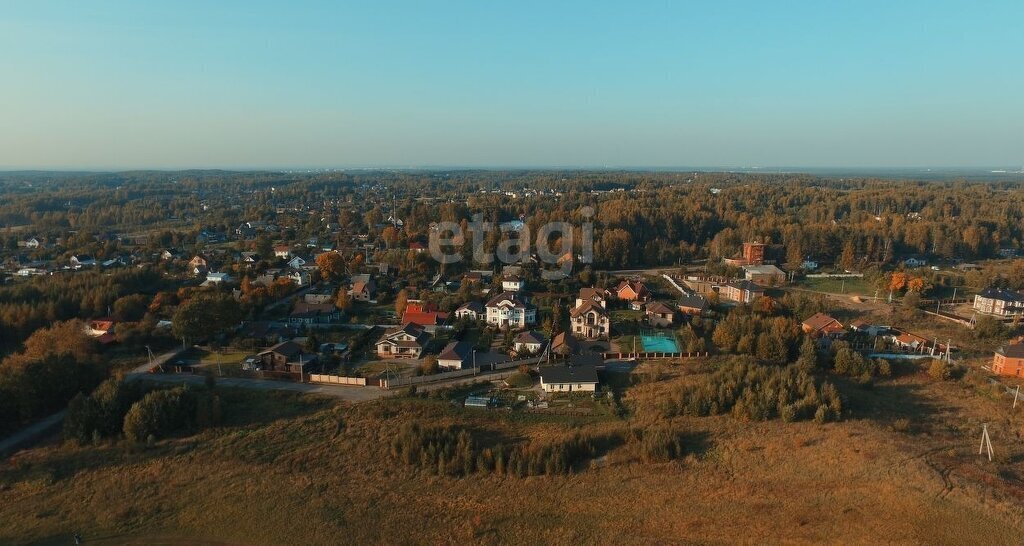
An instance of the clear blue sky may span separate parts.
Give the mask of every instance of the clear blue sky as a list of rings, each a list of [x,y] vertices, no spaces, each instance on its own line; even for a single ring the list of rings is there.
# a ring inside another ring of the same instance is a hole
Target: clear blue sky
[[[101,168],[416,166],[1022,166],[1024,158],[1024,1],[755,2],[385,1],[344,2],[12,0],[3,4],[0,30],[0,168]]]

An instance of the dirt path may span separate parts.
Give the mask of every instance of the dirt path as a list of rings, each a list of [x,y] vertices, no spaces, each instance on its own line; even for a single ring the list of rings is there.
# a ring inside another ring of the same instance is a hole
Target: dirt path
[[[20,430],[15,433],[0,440],[0,458],[19,449],[30,445],[44,436],[54,431],[63,421],[66,414],[66,410],[62,410]]]

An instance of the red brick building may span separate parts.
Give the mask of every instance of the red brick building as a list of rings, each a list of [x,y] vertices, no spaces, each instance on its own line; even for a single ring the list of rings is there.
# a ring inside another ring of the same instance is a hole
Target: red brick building
[[[762,243],[746,242],[743,245],[743,257],[746,265],[760,265],[764,263],[765,247],[766,245]]]
[[[996,351],[993,359],[992,370],[995,375],[1020,377],[1024,376],[1024,344],[1019,341],[999,347]]]

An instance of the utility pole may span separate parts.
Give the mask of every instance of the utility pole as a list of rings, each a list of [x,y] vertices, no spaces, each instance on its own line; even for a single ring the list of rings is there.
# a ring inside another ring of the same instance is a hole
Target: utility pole
[[[980,447],[979,448],[979,455],[981,455],[987,450],[988,459],[991,463],[993,456],[993,451],[991,443],[989,434],[987,428],[987,424],[983,424],[983,430]]]
[[[154,366],[155,358],[151,349],[149,345],[145,345],[148,355],[148,359],[149,369],[152,373]],[[162,364],[161,365],[156,366],[160,368],[161,372],[163,371]]]
[[[1013,406],[1011,407],[1015,408],[1016,407],[1019,396],[1020,389],[1020,385],[1018,384],[1016,388],[1014,397]]]

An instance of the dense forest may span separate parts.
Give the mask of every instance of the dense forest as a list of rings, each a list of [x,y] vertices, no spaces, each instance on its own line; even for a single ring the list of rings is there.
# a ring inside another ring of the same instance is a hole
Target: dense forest
[[[336,223],[347,233],[365,234],[397,244],[428,238],[431,222],[468,220],[475,212],[494,222],[523,218],[533,233],[547,221],[584,222],[584,207],[594,208],[595,266],[611,268],[672,264],[687,260],[735,255],[743,241],[758,240],[774,245],[779,263],[797,264],[807,257],[828,262],[887,263],[909,254],[949,258],[972,259],[996,256],[1001,247],[1018,248],[1023,239],[1024,193],[1019,182],[834,180],[802,175],[600,172],[375,172],[304,174],[256,173],[126,173],[25,180],[6,174],[0,181],[0,240],[6,249],[14,249],[22,232],[64,241],[68,253],[80,247],[101,255],[115,253],[119,248],[108,240],[115,233],[149,232],[148,243],[154,248],[192,242],[201,230],[229,231],[243,221],[293,217],[281,239],[323,236],[326,223]],[[401,233],[385,234],[380,223],[392,214],[405,221]]]

